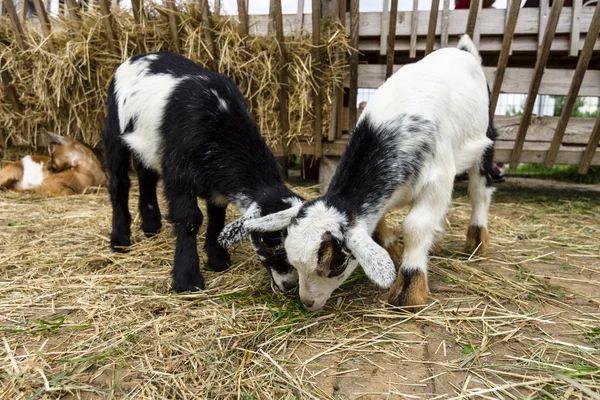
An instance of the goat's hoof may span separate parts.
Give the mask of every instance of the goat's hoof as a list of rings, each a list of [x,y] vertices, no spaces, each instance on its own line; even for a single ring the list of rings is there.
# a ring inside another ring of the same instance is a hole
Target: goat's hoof
[[[211,269],[216,272],[221,272],[227,270],[230,266],[230,258],[228,257],[225,259],[220,258],[218,259],[209,259],[207,263],[207,266]]]
[[[388,301],[392,306],[401,307],[405,310],[415,312],[423,308],[427,300],[427,282],[425,274],[421,271],[414,269],[403,269],[398,275],[395,282],[391,287],[389,293]]]
[[[194,292],[205,289],[204,279],[199,272],[198,275],[186,280],[180,279],[173,281],[172,287],[173,291],[180,293],[183,292]]]
[[[402,257],[402,247],[399,243],[398,240],[394,240],[394,241],[387,245],[385,248],[394,263],[395,264],[397,264],[401,261]]]
[[[128,235],[111,235],[111,240],[110,244],[111,248],[114,252],[125,253],[129,251],[129,246],[131,245],[130,236]]]
[[[159,221],[158,223],[154,222],[144,223],[142,223],[141,228],[147,238],[150,238],[155,236],[159,233],[160,233],[162,226],[161,222]]]
[[[465,253],[472,254],[481,254],[487,251],[489,244],[489,237],[488,232],[486,227],[476,226],[469,226],[467,234],[467,239],[466,244],[464,249]]]

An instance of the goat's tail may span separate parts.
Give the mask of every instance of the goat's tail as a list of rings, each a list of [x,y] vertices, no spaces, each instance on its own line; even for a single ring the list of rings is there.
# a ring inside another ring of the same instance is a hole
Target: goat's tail
[[[465,35],[462,35],[457,46],[458,49],[461,50],[466,51],[473,55],[478,61],[481,65],[482,61],[482,60],[480,55],[475,45],[468,34],[463,34]]]

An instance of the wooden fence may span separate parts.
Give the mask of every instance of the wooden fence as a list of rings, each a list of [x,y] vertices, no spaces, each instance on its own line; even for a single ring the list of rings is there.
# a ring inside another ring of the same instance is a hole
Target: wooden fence
[[[391,0],[391,12],[359,13],[359,0],[312,0],[313,14],[309,16],[302,14],[304,0],[300,0],[297,15],[281,15],[281,0],[272,0],[272,12],[268,15],[247,15],[247,0],[238,0],[240,33],[252,35],[264,35],[275,32],[281,55],[286,60],[285,35],[300,32],[313,32],[313,26],[321,26],[321,17],[331,15],[343,21],[352,47],[358,50],[338,57],[348,57],[348,72],[344,84],[334,93],[332,118],[324,121],[321,110],[324,99],[317,89],[314,93],[313,123],[315,135],[312,143],[297,141],[275,147],[275,152],[322,157],[339,157],[346,146],[349,131],[357,119],[356,101],[358,88],[378,88],[389,75],[403,64],[416,61],[437,48],[456,45],[459,35],[466,32],[471,35],[483,56],[486,75],[492,91],[492,107],[496,109],[500,92],[528,94],[521,117],[495,117],[500,132],[495,161],[508,162],[514,167],[520,162],[541,163],[550,168],[554,163],[579,165],[579,173],[586,173],[590,165],[600,165],[600,118],[570,118],[578,95],[600,97],[600,46],[597,41],[600,28],[600,7],[582,7],[582,0],[573,0],[573,7],[563,7],[564,0],[555,0],[550,8],[548,0],[542,0],[539,8],[520,8],[520,0],[509,1],[508,9],[482,9],[482,0],[472,0],[470,10],[449,10],[449,0],[443,0],[439,11],[440,0],[433,0],[432,11],[417,10],[418,0],[413,0],[413,11],[397,12],[398,0]],[[537,117],[532,114],[536,95],[567,96],[560,117]],[[286,91],[288,75],[284,65],[279,74],[280,125],[285,133],[289,126],[287,107],[290,100]],[[173,0],[165,0],[175,52],[180,50],[176,6]],[[11,0],[3,0],[4,10],[10,18],[17,41],[21,42],[23,13],[18,16]],[[96,0],[104,18],[108,44],[113,43],[110,0]],[[52,24],[42,0],[33,0],[43,34],[49,35]],[[205,41],[209,49],[214,47],[214,36],[210,28],[208,1],[200,0],[205,27]],[[12,78],[3,72],[2,78],[6,94],[15,111],[19,110],[19,98],[10,85]],[[320,30],[315,30],[313,37],[315,48],[312,66],[318,89],[320,62],[318,47]],[[79,8],[74,0],[65,0],[62,10],[77,21]],[[141,23],[143,0],[132,0],[133,12],[137,23]],[[328,124],[327,136],[321,136],[322,124]]]

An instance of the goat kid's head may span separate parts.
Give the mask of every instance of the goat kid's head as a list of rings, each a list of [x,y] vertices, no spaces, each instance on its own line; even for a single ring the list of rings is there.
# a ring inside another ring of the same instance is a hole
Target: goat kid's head
[[[307,309],[314,311],[320,310],[334,291],[349,277],[359,263],[371,281],[383,288],[389,288],[396,278],[396,269],[388,253],[373,240],[365,225],[359,222],[350,223],[346,215],[335,208],[327,205],[322,199],[294,206],[283,211],[258,218],[249,219],[241,222],[243,232],[270,232],[288,227],[284,245],[289,263],[297,270],[299,281],[299,292],[301,300]],[[230,245],[243,239],[243,234],[237,240],[230,234],[223,242]]]
[[[58,172],[72,168],[76,168],[79,163],[81,158],[87,156],[87,150],[81,143],[74,139],[69,138],[50,132],[46,132],[49,139],[48,151],[51,159],[48,165],[48,169],[52,172]]]

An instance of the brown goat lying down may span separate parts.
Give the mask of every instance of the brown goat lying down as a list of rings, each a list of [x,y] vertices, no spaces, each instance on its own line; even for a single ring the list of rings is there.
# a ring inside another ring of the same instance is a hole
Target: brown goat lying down
[[[100,162],[90,149],[77,140],[50,133],[48,133],[50,140],[49,151],[50,157],[37,155],[25,156],[21,160],[6,166],[0,170],[0,188],[18,191],[31,191],[44,196],[59,196],[82,193],[88,187],[106,186],[107,179]]]

